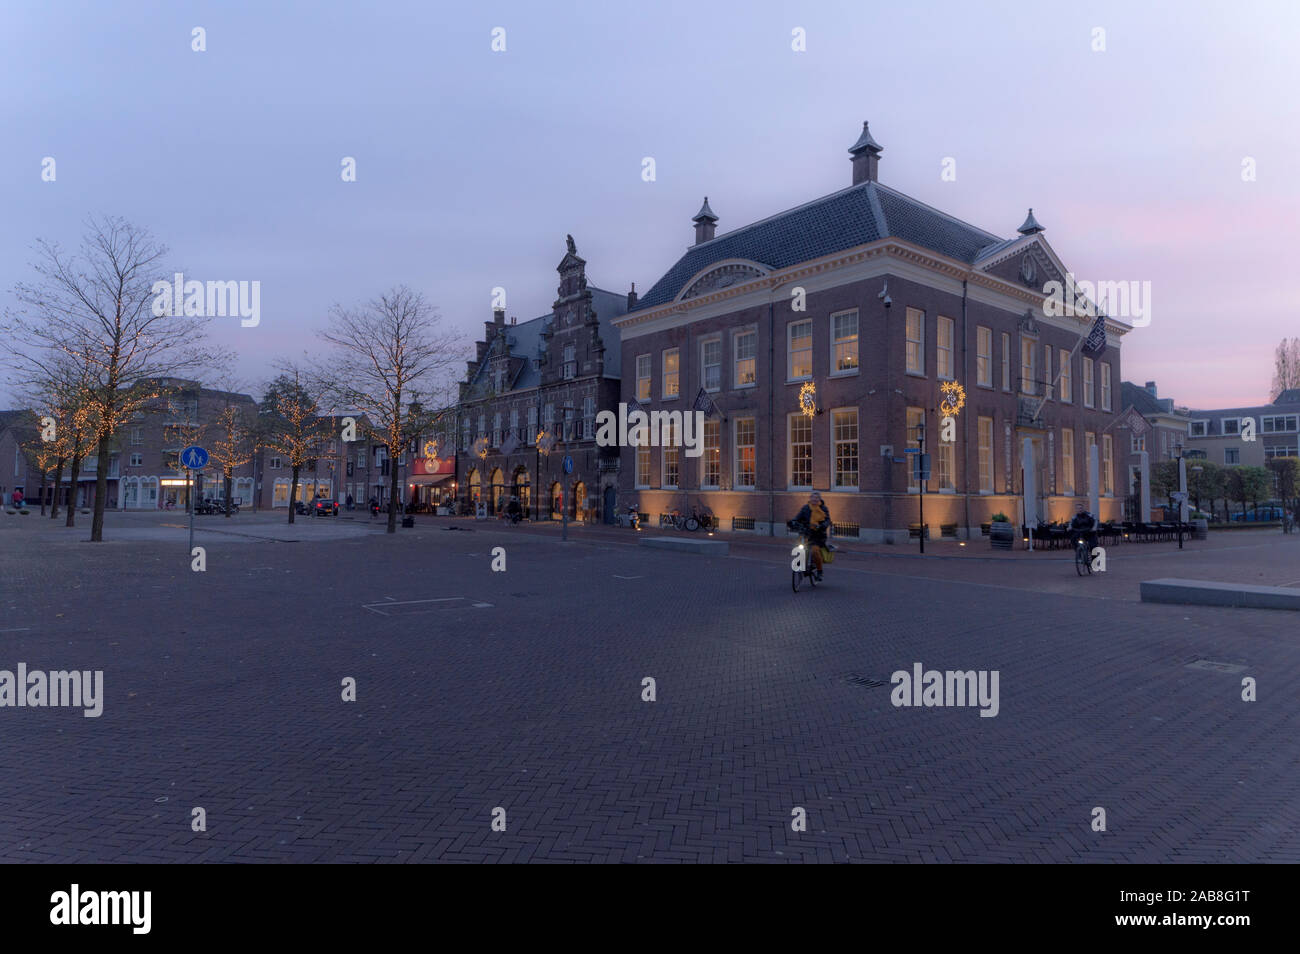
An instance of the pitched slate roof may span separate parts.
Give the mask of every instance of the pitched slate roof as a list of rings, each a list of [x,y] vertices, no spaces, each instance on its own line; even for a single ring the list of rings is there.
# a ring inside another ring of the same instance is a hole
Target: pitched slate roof
[[[1300,404],[1300,388],[1294,388],[1281,391],[1273,403],[1276,405],[1291,404]]]
[[[981,250],[1003,241],[1001,237],[977,228],[874,181],[867,181],[693,246],[663,275],[637,304],[637,311],[655,307],[674,300],[691,278],[714,263],[729,259],[746,259],[776,270],[892,236],[971,264]]]
[[[523,358],[524,362],[516,378],[509,386],[511,390],[520,390],[538,386],[541,380],[541,372],[532,362],[538,357],[542,331],[549,327],[554,318],[553,313],[549,313],[518,324],[505,326],[510,353],[514,356]],[[619,344],[620,335],[612,320],[627,312],[627,296],[590,286],[592,306],[597,316],[599,334],[605,347],[606,358],[604,378],[620,378]],[[483,360],[471,381],[465,401],[479,400],[486,395],[488,361]]]
[[[1162,408],[1159,400],[1151,395],[1145,388],[1124,380],[1121,386],[1121,400],[1124,407],[1132,406],[1143,417],[1169,413]]]

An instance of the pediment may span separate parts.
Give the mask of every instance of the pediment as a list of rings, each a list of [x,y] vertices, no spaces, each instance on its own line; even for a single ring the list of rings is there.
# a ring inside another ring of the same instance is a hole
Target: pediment
[[[725,261],[712,263],[687,282],[685,288],[676,300],[681,301],[742,284],[767,275],[770,270],[759,263],[738,259],[731,259]]]

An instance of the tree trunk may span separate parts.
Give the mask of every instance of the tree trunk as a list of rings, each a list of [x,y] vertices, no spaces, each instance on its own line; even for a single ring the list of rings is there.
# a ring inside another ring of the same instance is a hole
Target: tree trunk
[[[295,464],[292,469],[292,475],[289,499],[289,512],[288,523],[291,524],[295,523],[296,494],[299,478],[300,465]]]
[[[390,494],[388,523],[386,533],[395,533],[397,526],[398,504],[400,499],[399,492],[398,460],[396,456],[390,456]]]
[[[102,542],[103,534],[104,513],[107,500],[106,495],[110,450],[110,434],[101,432],[99,436],[95,500],[92,520],[91,537],[91,542]]]
[[[50,517],[53,519],[57,517],[59,506],[59,496],[61,488],[65,458],[59,457],[57,463],[55,477],[53,494]]]
[[[231,509],[232,501],[231,497],[232,483],[232,479],[231,468],[227,467],[224,472],[223,477],[225,500],[225,518],[231,517]]]
[[[47,472],[43,470],[41,475],[40,496],[40,515],[45,516],[45,499],[44,501],[45,491],[48,480],[48,476]]]
[[[76,509],[76,502],[77,487],[81,458],[78,444],[71,461],[70,478],[70,497],[68,503],[65,526],[73,528]]]

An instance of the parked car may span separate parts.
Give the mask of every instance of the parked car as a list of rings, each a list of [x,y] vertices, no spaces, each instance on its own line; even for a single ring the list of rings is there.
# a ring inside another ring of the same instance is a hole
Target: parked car
[[[1282,520],[1283,510],[1279,507],[1263,507],[1250,511],[1245,514],[1239,513],[1232,514],[1231,520],[1235,522],[1249,522],[1278,521]]]
[[[294,502],[295,515],[307,515],[308,511],[306,503],[300,499]]]
[[[336,499],[328,498],[317,498],[314,505],[315,515],[323,515],[336,516],[339,511],[339,506]]]

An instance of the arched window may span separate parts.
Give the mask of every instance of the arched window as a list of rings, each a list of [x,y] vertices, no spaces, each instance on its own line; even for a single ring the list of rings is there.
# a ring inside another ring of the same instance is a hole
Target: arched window
[[[553,519],[561,519],[562,515],[562,509],[564,505],[563,494],[563,489],[559,481],[552,483],[551,490],[551,515]]]
[[[481,475],[476,467],[470,471],[469,477],[470,499],[476,503],[481,499]]]

